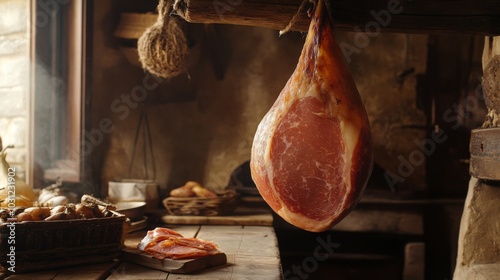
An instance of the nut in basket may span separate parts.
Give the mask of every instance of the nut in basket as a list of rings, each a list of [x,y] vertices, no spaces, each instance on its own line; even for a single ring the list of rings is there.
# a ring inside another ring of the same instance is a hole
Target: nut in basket
[[[6,254],[0,254],[0,272],[20,273],[78,265],[107,262],[120,257],[128,221],[126,216],[112,210],[113,205],[105,203],[85,194],[80,203],[89,208],[77,207],[73,205],[61,205],[54,208],[42,207],[32,207],[22,210],[25,211],[15,216],[9,217],[7,221],[0,223],[0,252],[13,252],[13,257]],[[93,210],[102,206],[102,212],[98,218]],[[32,217],[29,219],[20,220],[20,214]],[[45,215],[53,212],[55,213],[48,217]],[[77,209],[72,212],[73,206]],[[41,219],[36,221],[35,217]]]

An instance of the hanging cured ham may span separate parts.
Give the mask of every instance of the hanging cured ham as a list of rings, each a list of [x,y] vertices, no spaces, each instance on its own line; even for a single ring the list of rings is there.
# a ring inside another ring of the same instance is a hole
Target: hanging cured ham
[[[345,62],[343,55],[334,38],[332,23],[323,2],[319,1],[314,12],[306,39],[297,67],[272,107],[262,120],[255,135],[251,155],[251,167],[252,177],[261,195],[273,210],[288,222],[302,229],[314,232],[325,231],[337,223],[353,209],[362,195],[372,168],[372,147],[371,132],[367,114],[356,87]]]

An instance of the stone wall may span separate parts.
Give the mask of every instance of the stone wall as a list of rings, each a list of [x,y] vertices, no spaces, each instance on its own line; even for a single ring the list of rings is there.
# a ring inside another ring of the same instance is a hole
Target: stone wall
[[[10,164],[18,167],[18,175],[22,177],[28,165],[26,156],[28,150],[27,139],[29,128],[29,48],[30,43],[28,23],[29,21],[29,6],[30,1],[24,0],[4,0],[0,2],[0,38],[0,137],[2,137],[4,147],[11,144],[16,147],[8,152],[7,160]]]
[[[210,188],[220,189],[225,187],[233,170],[249,159],[253,136],[259,122],[272,105],[296,66],[304,41],[304,34],[292,32],[280,37],[277,30],[239,26],[215,26],[217,39],[208,39],[202,35],[200,57],[187,73],[151,88],[157,82],[141,69],[130,62],[120,47],[120,42],[113,35],[127,1],[99,1],[94,8],[94,15],[92,90],[92,127],[98,129],[101,121],[109,121],[113,128],[93,150],[93,172],[100,182],[104,196],[108,180],[144,177],[142,156],[136,155],[131,175],[128,170],[140,108],[134,99],[128,106],[126,99],[140,93],[139,88],[148,88],[146,97],[157,170],[156,179],[160,184],[163,197],[170,188],[181,185],[189,180],[195,180]],[[356,32],[337,34],[338,41],[361,49],[349,57],[349,65],[366,106],[375,135],[376,163],[400,177],[401,184],[408,191],[424,190],[425,166],[423,162],[413,165],[410,173],[398,174],[399,163],[398,157],[408,160],[412,152],[419,149],[414,140],[422,141],[425,136],[424,130],[404,129],[404,125],[421,126],[425,125],[425,114],[415,106],[416,86],[416,76],[426,71],[427,35],[380,34],[367,45],[359,46]],[[213,69],[217,66],[225,66],[225,79],[217,80]],[[208,50],[211,43],[223,54],[215,60]],[[398,73],[410,68],[414,72],[403,80],[397,79]],[[203,29],[202,25],[191,25],[191,35],[200,35],[195,32]],[[382,186],[384,191],[391,192],[389,186]],[[401,187],[391,191],[402,193]],[[137,7],[126,12],[138,11]],[[141,145],[137,153],[143,153]]]

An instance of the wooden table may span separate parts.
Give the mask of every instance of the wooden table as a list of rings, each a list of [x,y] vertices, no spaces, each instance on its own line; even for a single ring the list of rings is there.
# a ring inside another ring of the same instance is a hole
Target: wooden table
[[[113,262],[54,270],[35,273],[16,275],[0,275],[0,279],[35,279],[39,280],[50,279],[60,280],[69,279],[115,279],[119,280],[134,279],[201,279],[205,280],[216,279],[281,279],[281,266],[276,236],[273,228],[268,226],[224,225],[164,225],[179,232],[187,237],[195,237],[206,240],[214,241],[227,256],[227,264],[203,270],[197,273],[188,275],[180,274],[172,274],[119,260]],[[147,232],[139,231],[128,235],[124,245],[131,247],[136,246],[139,241]]]

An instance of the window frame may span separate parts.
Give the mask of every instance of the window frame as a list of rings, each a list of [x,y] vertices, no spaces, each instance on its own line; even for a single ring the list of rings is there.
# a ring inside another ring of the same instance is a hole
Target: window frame
[[[28,160],[29,164],[28,181],[36,183],[45,183],[52,182],[59,177],[65,182],[81,184],[92,182],[90,166],[90,154],[85,151],[85,133],[90,126],[90,92],[89,71],[91,43],[89,32],[92,30],[90,16],[92,1],[76,0],[57,0],[47,1],[37,0],[31,2],[31,55],[30,122],[30,144]],[[44,131],[47,126],[49,131]]]

